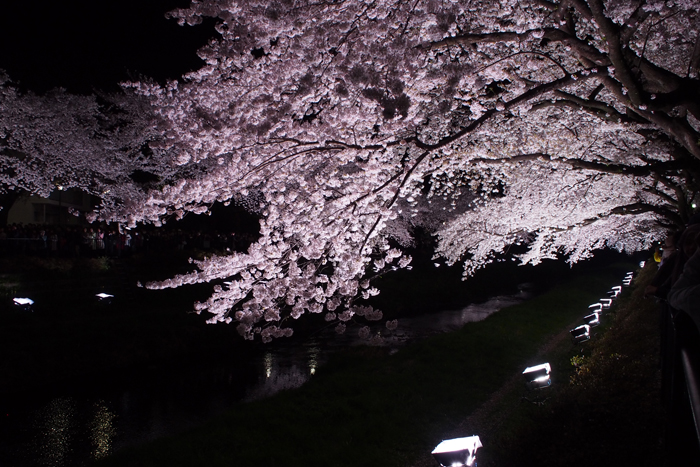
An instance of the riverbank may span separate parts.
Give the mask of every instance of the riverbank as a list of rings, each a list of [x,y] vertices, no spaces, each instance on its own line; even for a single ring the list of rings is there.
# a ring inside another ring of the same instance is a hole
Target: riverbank
[[[537,363],[538,351],[586,312],[588,304],[595,302],[631,268],[631,263],[618,263],[596,271],[586,271],[533,300],[500,311],[481,322],[467,324],[461,331],[427,339],[392,353],[388,349],[374,347],[356,348],[334,355],[321,373],[301,388],[284,392],[263,401],[237,405],[212,422],[183,435],[160,440],[142,447],[121,452],[99,463],[105,466],[187,466],[274,465],[297,466],[418,465],[441,439],[457,434],[463,436],[477,433],[463,422],[526,366]],[[552,364],[556,384],[566,385],[573,368],[565,357]],[[488,457],[488,442],[500,452],[498,441],[487,434],[483,438],[485,461]],[[516,433],[519,424],[515,422],[507,433]]]
[[[479,467],[504,466],[512,467],[613,465],[657,466],[665,465],[664,428],[664,415],[661,405],[661,387],[659,357],[659,306],[654,299],[643,297],[644,286],[653,276],[657,265],[651,264],[638,275],[632,287],[625,290],[588,342],[582,345],[572,346],[568,330],[575,322],[547,342],[538,352],[533,362],[550,362],[553,367],[553,385],[545,390],[530,393],[524,389],[520,375],[516,375],[466,418],[452,434],[456,436],[468,429],[481,434],[485,444],[479,455]],[[414,467],[436,467],[434,460],[425,455]]]

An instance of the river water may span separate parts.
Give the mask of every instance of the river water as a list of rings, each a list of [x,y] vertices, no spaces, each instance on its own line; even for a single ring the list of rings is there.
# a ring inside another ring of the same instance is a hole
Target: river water
[[[13,396],[13,400],[5,400],[0,404],[2,420],[0,424],[0,466],[51,467],[80,466],[129,446],[133,446],[192,428],[216,416],[237,403],[262,399],[283,390],[299,387],[316,374],[323,371],[323,364],[331,352],[349,346],[368,343],[357,338],[357,330],[351,330],[338,337],[330,327],[302,343],[286,344],[282,340],[264,349],[254,358],[213,369],[187,368],[165,374],[159,373],[140,378],[119,388],[98,382],[91,386],[64,389],[58,394],[47,388],[37,394]],[[531,296],[528,284],[522,284],[517,294],[494,297],[484,303],[470,304],[465,308],[400,319],[398,328],[391,333],[379,325],[372,329],[373,335],[382,337],[372,342],[396,349],[410,341],[436,334],[457,330],[469,322],[478,321],[501,309],[521,302]]]

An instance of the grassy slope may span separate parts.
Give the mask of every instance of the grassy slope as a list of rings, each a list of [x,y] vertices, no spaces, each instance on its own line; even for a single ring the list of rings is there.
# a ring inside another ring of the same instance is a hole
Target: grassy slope
[[[569,324],[584,315],[587,305],[601,297],[610,286],[619,282],[631,265],[619,264],[596,273],[590,272],[524,304],[505,309],[478,323],[470,323],[458,332],[427,339],[390,356],[384,349],[362,348],[339,354],[309,383],[300,389],[283,393],[263,401],[237,406],[206,426],[180,436],[161,440],[138,449],[122,452],[100,464],[107,466],[137,465],[142,466],[246,466],[263,465],[308,466],[410,465],[430,451],[438,442],[515,374],[528,365],[541,346]]]
[[[653,276],[654,265],[643,272],[632,289],[625,292],[610,316],[606,317],[607,328],[602,336],[579,348],[561,346],[551,351],[548,357],[561,362],[574,355],[584,356],[583,365],[573,374],[570,382],[563,381],[548,393],[549,399],[545,405],[521,404],[514,408],[504,430],[495,434],[489,447],[483,450],[479,466],[558,466],[621,465],[652,466],[663,465],[663,415],[660,404],[659,355],[659,310],[654,300],[643,298],[643,284]],[[499,410],[507,409],[503,403]]]

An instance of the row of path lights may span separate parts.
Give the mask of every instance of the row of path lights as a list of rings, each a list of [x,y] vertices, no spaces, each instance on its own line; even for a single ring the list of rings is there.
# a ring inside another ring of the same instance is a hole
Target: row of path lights
[[[619,296],[622,290],[622,286],[614,286],[608,293],[609,297],[600,299],[599,302],[593,304],[588,307],[589,314],[583,317],[583,323],[570,331],[574,344],[584,342],[589,340],[591,336],[591,328],[598,326],[600,323],[600,319],[604,311],[609,309],[612,305],[613,300]],[[623,281],[624,286],[630,286],[634,277],[634,272],[628,272]],[[644,261],[639,265],[643,268]]]
[[[431,454],[442,467],[476,467],[476,451],[482,446],[479,436],[474,436],[444,440],[434,448]],[[609,297],[601,299],[588,307],[589,314],[583,317],[583,324],[570,331],[575,344],[589,340],[591,328],[599,325],[602,313],[611,307],[613,300],[619,296],[622,290],[622,286],[614,286],[608,293]],[[524,369],[523,374],[526,386],[530,390],[542,389],[551,386],[551,365],[547,362]],[[630,286],[634,277],[634,272],[628,272],[623,281],[624,286]],[[640,262],[640,267],[644,268],[644,262]]]
[[[14,305],[25,311],[33,311],[34,300],[24,297],[17,297],[13,299]],[[103,293],[99,293],[95,295],[99,302],[106,304],[110,304],[115,295]]]

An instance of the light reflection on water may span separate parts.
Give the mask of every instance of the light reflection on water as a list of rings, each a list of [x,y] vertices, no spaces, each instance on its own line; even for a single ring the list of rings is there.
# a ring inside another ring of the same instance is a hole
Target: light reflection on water
[[[94,409],[94,417],[90,425],[90,439],[92,447],[92,458],[99,459],[105,457],[110,454],[112,446],[112,439],[116,432],[113,422],[116,417],[100,400],[93,405]]]
[[[75,414],[74,402],[69,399],[53,399],[45,409],[37,414],[36,425],[38,431],[34,446],[38,456],[39,464],[43,466],[62,466],[71,448],[71,439],[76,434],[73,429]]]
[[[265,352],[263,359],[263,366],[264,378],[259,378],[258,383],[249,388],[244,399],[247,402],[262,399],[284,390],[298,388],[308,381],[315,373],[321,359],[321,348],[318,342],[304,344],[305,350],[302,354],[296,349],[280,349],[276,352]]]
[[[12,457],[14,461],[26,465],[46,467],[61,467],[75,464],[76,458],[86,460],[103,458],[112,452],[113,439],[116,433],[114,422],[116,415],[102,400],[79,400],[69,397],[60,397],[52,400],[29,414],[25,420],[31,434],[30,439],[15,439],[15,450],[19,455]],[[32,454],[28,460],[20,451],[25,451]]]
[[[345,336],[337,336],[331,331],[305,343],[286,347],[282,344],[264,352],[256,362],[250,362],[254,369],[248,372],[240,367],[214,369],[204,374],[191,371],[157,376],[155,381],[140,381],[137,386],[124,390],[93,389],[99,396],[58,397],[42,404],[30,401],[4,425],[0,442],[0,465],[16,465],[32,467],[70,467],[84,465],[128,446],[133,446],[192,428],[229,409],[238,401],[246,402],[263,399],[281,391],[300,387],[315,375],[332,349],[367,342],[358,340],[356,331],[349,329]],[[462,309],[415,317],[399,319],[399,328],[392,332],[381,326],[373,327],[373,334],[383,336],[373,342],[395,348],[417,338],[458,329],[468,322],[480,320],[505,307],[519,303],[530,296],[524,288],[516,295],[495,297],[485,303],[468,306]]]

